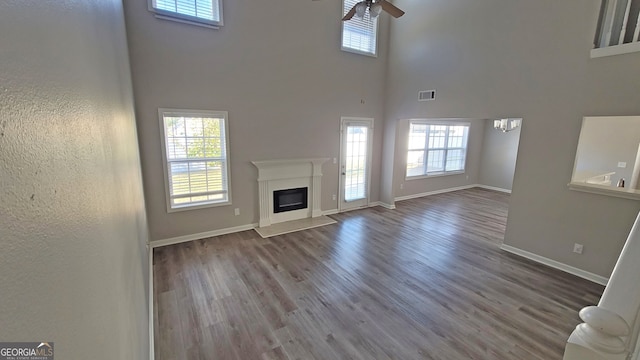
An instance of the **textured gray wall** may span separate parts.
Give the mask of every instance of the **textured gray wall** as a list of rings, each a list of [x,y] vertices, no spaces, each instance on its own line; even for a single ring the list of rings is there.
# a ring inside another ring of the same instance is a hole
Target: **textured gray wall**
[[[10,0],[0,2],[0,210],[0,340],[5,341],[54,341],[56,359],[149,359],[147,280],[148,264],[145,246],[147,235],[122,5],[119,0],[92,1],[75,1]]]
[[[523,121],[506,234],[506,244],[603,276],[609,275],[640,207],[637,201],[571,191],[566,187],[571,177],[582,117],[589,115],[637,115],[640,111],[640,53],[593,59],[589,57],[599,9],[599,0],[570,0],[564,1],[494,0],[475,2],[459,0],[398,0],[396,4],[408,13],[401,20],[391,22],[386,117],[389,121],[419,117],[500,118],[506,116],[523,117]],[[418,89],[437,89],[437,101],[420,103],[415,100]],[[573,242],[584,243],[584,253],[580,255],[572,253]],[[398,183],[380,190],[383,198],[397,190]],[[401,161],[400,154],[395,154],[395,162]],[[385,144],[393,139],[385,136]]]

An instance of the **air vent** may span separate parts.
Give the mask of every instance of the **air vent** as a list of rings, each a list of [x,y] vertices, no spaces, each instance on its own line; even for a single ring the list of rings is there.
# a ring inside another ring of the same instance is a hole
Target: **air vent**
[[[418,101],[428,101],[435,100],[436,90],[427,90],[425,91],[419,91],[418,96]]]

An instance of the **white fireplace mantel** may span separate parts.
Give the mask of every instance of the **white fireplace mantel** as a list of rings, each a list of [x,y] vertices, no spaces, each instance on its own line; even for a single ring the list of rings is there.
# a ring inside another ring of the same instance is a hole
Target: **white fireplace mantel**
[[[330,158],[308,158],[304,159],[282,159],[258,161],[251,161],[258,168],[259,202],[260,217],[259,226],[264,227],[283,220],[274,216],[273,209],[273,191],[293,186],[292,184],[308,185],[309,189],[308,209],[291,214],[297,218],[312,217],[318,217],[322,215],[321,206],[321,189],[322,165]]]

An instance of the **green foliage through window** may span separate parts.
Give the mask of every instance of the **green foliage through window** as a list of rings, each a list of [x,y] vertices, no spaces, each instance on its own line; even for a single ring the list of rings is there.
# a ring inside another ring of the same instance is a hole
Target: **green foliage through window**
[[[227,151],[226,112],[206,112],[196,113],[187,111],[183,113],[179,110],[160,110],[161,118],[164,132],[165,148],[165,156],[167,164],[167,176],[170,204],[170,209],[228,202],[228,170]]]

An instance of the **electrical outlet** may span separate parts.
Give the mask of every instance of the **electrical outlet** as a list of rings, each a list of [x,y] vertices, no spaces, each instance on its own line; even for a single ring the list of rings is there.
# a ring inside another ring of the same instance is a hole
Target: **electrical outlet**
[[[583,245],[581,244],[575,243],[574,245],[573,252],[578,254],[582,254],[583,252]]]
[[[620,168],[626,168],[626,162],[618,162],[618,165],[616,165]]]
[[[240,210],[239,208],[235,208],[234,211],[235,216],[241,215],[240,214]]]
[[[400,185],[400,190],[402,190],[404,186],[404,185],[402,182]]]
[[[333,194],[332,196],[332,200],[334,200],[334,202],[337,198],[336,194]]]
[[[337,158],[334,157],[333,160],[333,164],[337,164]]]

